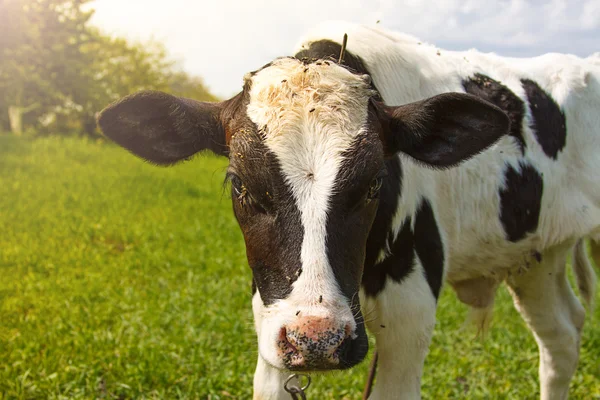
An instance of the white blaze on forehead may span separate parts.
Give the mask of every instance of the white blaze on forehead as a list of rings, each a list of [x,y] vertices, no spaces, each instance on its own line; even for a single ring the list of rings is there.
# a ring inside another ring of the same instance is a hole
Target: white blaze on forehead
[[[341,305],[343,299],[328,261],[326,247],[326,227],[329,202],[343,157],[343,153],[351,147],[355,139],[366,128],[369,98],[372,93],[368,81],[331,62],[306,65],[295,59],[278,59],[270,66],[256,73],[252,78],[249,104],[247,108],[248,117],[263,131],[266,146],[276,155],[300,211],[304,234],[301,250],[302,272],[288,300],[292,303],[314,304],[323,296],[323,304]]]

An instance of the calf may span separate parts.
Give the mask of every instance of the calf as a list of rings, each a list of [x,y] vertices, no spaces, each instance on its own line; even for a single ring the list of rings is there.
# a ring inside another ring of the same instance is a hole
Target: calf
[[[287,398],[282,385],[290,371],[312,371],[349,368],[361,361],[367,352],[366,324],[377,340],[380,368],[372,399],[420,398],[420,377],[435,322],[436,303],[443,281],[447,280],[463,301],[476,309],[482,323],[487,322],[497,286],[506,281],[517,306],[534,333],[540,349],[541,398],[565,399],[576,366],[584,311],[565,278],[565,263],[568,252],[578,243],[574,265],[579,285],[588,300],[593,297],[595,279],[580,239],[600,236],[600,188],[595,177],[600,166],[599,148],[600,68],[587,60],[556,54],[527,60],[505,59],[489,53],[443,51],[410,37],[373,28],[333,22],[317,28],[301,42],[294,57],[279,58],[245,77],[243,91],[222,103],[203,103],[156,92],[142,92],[122,99],[103,111],[98,122],[106,135],[135,154],[157,164],[173,164],[206,149],[229,158],[227,178],[231,184],[234,213],[244,234],[248,261],[253,273],[253,308],[260,352],[254,381],[255,399]],[[350,39],[340,66],[335,61],[342,51],[339,42],[346,32]]]

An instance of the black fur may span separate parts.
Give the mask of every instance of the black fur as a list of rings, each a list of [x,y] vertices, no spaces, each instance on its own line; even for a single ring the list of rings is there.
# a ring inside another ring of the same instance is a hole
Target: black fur
[[[341,52],[341,44],[330,40],[319,40],[309,44],[308,48],[303,49],[296,53],[295,57],[306,63],[310,63],[322,60],[327,60],[333,63],[337,63]],[[350,71],[357,74],[370,74],[362,59],[347,50],[346,49],[341,65],[346,67]],[[375,83],[371,81],[371,87],[378,93]],[[378,94],[373,97],[377,100],[382,100]]]
[[[375,132],[368,132],[357,139],[353,147],[345,153],[331,198],[327,223],[327,243],[328,259],[342,293],[350,300],[358,301],[357,293],[360,286],[365,257],[367,239],[377,212],[377,199],[369,200],[367,196],[371,184],[380,174],[383,168],[383,151],[382,146]]]
[[[433,295],[438,298],[442,285],[444,266],[444,255],[441,237],[433,211],[428,201],[424,199],[416,215],[414,232],[411,227],[411,218],[406,218],[396,238],[390,248],[390,255],[378,264],[374,264],[383,246],[378,248],[374,246],[368,255],[363,276],[363,287],[367,295],[374,297],[385,288],[387,277],[400,284],[414,269],[415,250],[425,271],[425,275]],[[374,226],[372,235],[380,229],[389,235],[391,227],[387,226],[385,231],[380,226]],[[377,239],[380,235],[375,234],[370,240]],[[390,222],[394,217],[388,216]],[[389,237],[390,242],[394,238]]]
[[[201,150],[210,150],[217,154],[227,155],[224,128],[220,120],[221,112],[228,103],[206,103],[174,96],[156,91],[144,91],[126,97],[112,104],[102,111],[98,119],[99,125],[105,135],[133,153],[155,164],[169,165],[190,157]]]
[[[402,282],[405,277],[413,271],[414,267],[414,235],[411,229],[411,219],[407,218],[403,223],[402,227],[396,238],[390,246],[390,255],[381,262],[375,265],[374,261],[383,247],[372,249],[373,253],[370,254],[369,264],[365,264],[362,284],[367,296],[375,297],[384,289],[388,277],[398,283]],[[389,241],[393,240],[391,233],[388,229],[386,232]]]
[[[386,161],[386,169],[387,175],[384,179],[380,193],[378,210],[370,233],[367,242],[366,253],[362,283],[366,294],[374,297],[385,287],[385,283],[388,276],[397,282],[401,282],[404,277],[412,270],[413,247],[409,220],[405,221],[396,241],[391,235],[393,217],[397,209],[402,186],[402,170],[400,161],[398,157],[392,157]],[[376,266],[376,262],[380,252],[389,241],[391,253],[401,258],[402,262],[396,262],[391,256]]]
[[[499,108],[472,95],[459,93],[445,93],[420,101],[396,107],[379,106],[383,111],[381,118],[384,130],[383,135],[384,146],[388,154],[402,152],[430,166],[441,168],[455,166],[479,153],[496,142],[500,137],[508,132],[510,123],[506,114]]]
[[[348,347],[340,356],[341,364],[345,368],[355,365],[364,358],[368,349],[368,342],[364,322],[361,313],[358,293],[363,275],[367,239],[372,229],[372,224],[376,216],[380,200],[369,196],[371,184],[379,179],[384,168],[383,161],[383,148],[376,131],[369,131],[357,138],[351,149],[346,152],[331,197],[327,225],[327,249],[328,259],[337,283],[354,313],[357,324],[357,338],[349,342]]]
[[[507,164],[505,174],[505,188],[499,190],[500,202],[500,220],[502,224],[508,240],[512,242],[516,242],[524,238],[527,233],[532,233],[536,231],[538,225],[541,206],[541,200],[543,193],[543,181],[542,177],[539,173],[532,165],[521,162],[519,171]]]
[[[228,172],[232,181],[236,179],[238,185],[243,185],[246,195],[239,199],[235,186],[236,182],[232,182],[232,197],[234,213],[242,230],[246,244],[246,251],[249,264],[253,272],[253,280],[264,304],[269,305],[280,299],[286,298],[292,292],[292,285],[302,273],[300,253],[304,234],[300,214],[288,184],[285,181],[276,157],[265,145],[255,124],[246,117],[238,118],[235,125],[231,126],[230,161]]]
[[[547,156],[556,160],[559,152],[563,149],[566,143],[566,119],[564,114],[551,96],[546,92],[534,81],[527,79],[522,79],[521,82],[527,96],[532,117],[531,127],[533,130],[538,142]]]
[[[304,62],[311,63],[320,60],[328,60],[337,64],[341,51],[341,44],[328,40],[320,40],[311,43],[307,48],[301,50],[295,54],[295,58],[299,59]],[[354,55],[346,50],[342,63],[345,66],[353,72],[359,74],[368,74],[368,71],[361,58]]]
[[[522,132],[522,123],[525,111],[524,102],[508,88],[499,82],[485,75],[477,73],[471,78],[463,81],[463,87],[467,93],[474,95],[495,105],[507,113],[511,126],[509,134],[515,139],[521,150],[523,155],[525,151],[526,145]]]
[[[415,249],[425,271],[426,278],[434,296],[438,298],[442,284],[444,265],[444,251],[438,226],[432,209],[430,204],[427,200],[423,200],[416,216],[414,232]]]

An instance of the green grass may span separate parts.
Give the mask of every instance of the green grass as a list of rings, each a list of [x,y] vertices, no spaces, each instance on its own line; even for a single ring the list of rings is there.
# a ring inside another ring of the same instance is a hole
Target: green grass
[[[144,163],[119,148],[102,142],[52,138],[34,140],[0,136],[0,399],[93,398],[179,398],[202,399],[250,398],[257,347],[251,319],[251,273],[246,263],[242,237],[230,209],[230,199],[221,191],[226,161],[208,155],[172,168],[159,168]],[[423,397],[427,399],[535,399],[538,395],[536,345],[503,289],[500,293],[493,327],[485,343],[474,339],[473,333],[461,330],[466,310],[447,289],[440,301],[437,327],[423,378]],[[600,399],[600,308],[588,319],[583,338],[580,366],[572,384],[572,399]],[[366,376],[367,362],[351,371],[316,377],[308,393],[310,399],[358,399]]]

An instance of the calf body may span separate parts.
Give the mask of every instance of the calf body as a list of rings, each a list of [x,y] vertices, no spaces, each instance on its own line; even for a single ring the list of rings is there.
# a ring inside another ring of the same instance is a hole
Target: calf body
[[[371,327],[380,342],[412,348],[429,341],[432,326],[428,314],[436,307],[429,297],[437,297],[441,275],[453,286],[462,301],[477,309],[485,324],[500,282],[507,282],[519,310],[533,331],[540,348],[540,374],[542,399],[562,399],[567,397],[569,381],[576,367],[584,310],[568,284],[564,270],[567,253],[580,237],[597,237],[600,231],[600,186],[598,180],[600,133],[600,71],[596,58],[582,59],[570,55],[551,54],[531,59],[510,59],[475,51],[453,52],[438,49],[411,37],[370,28],[334,23],[319,27],[300,44],[300,53],[309,53],[330,46],[346,33],[352,38],[347,48],[369,75],[386,104],[404,104],[444,92],[466,92],[491,102],[504,110],[512,121],[509,134],[492,147],[455,168],[439,171],[430,170],[401,155],[398,160],[403,177],[396,210],[381,219],[395,222],[389,227],[380,225],[389,235],[379,259],[371,265],[367,256],[362,290],[379,317],[373,320]],[[408,369],[406,379],[398,379],[399,368],[386,368],[400,362],[396,352],[385,352],[385,343],[380,362],[383,366],[374,398],[395,397],[391,393],[405,393],[403,381],[413,382],[418,379],[421,364]],[[432,293],[424,292],[421,286],[394,277],[394,269],[408,271],[403,261],[414,249],[415,259],[411,266],[422,280],[427,280]],[[591,287],[585,299],[592,300],[595,278],[586,259],[581,267],[590,272],[579,285]],[[373,275],[368,271],[389,268],[376,285],[364,279]],[[411,337],[406,334],[406,320],[424,321]],[[405,245],[410,241],[407,225],[412,222],[413,247]],[[427,204],[431,217],[423,218],[423,204]],[[393,300],[403,295],[412,299],[406,303]],[[390,282],[400,282],[400,286],[385,287]],[[401,338],[397,331],[403,331],[410,339]],[[444,255],[435,257],[436,248]],[[406,304],[416,303],[414,310]],[[419,237],[419,230],[428,232]]]
[[[569,382],[577,364],[579,337],[585,313],[564,276],[566,254],[578,243],[576,270],[580,285],[591,297],[595,281],[580,240],[600,236],[600,193],[594,176],[598,166],[600,90],[598,62],[569,56],[551,55],[529,60],[506,59],[473,51],[461,53],[440,50],[409,37],[371,28],[340,23],[331,23],[317,28],[300,43],[294,57],[281,58],[246,76],[244,90],[234,98],[218,104],[200,103],[152,92],[130,96],[107,108],[98,121],[106,134],[135,153],[155,163],[173,163],[205,148],[228,156],[234,211],[245,238],[249,264],[253,270],[253,306],[260,353],[254,382],[256,399],[284,399],[283,383],[291,370],[348,369],[363,359],[367,349],[364,321],[376,338],[381,364],[372,398],[419,398],[422,368],[435,322],[436,303],[444,279],[452,285],[461,300],[477,309],[485,322],[499,284],[507,281],[518,308],[535,334],[540,350],[541,396],[545,399],[566,399]],[[340,40],[346,32],[350,37],[342,66],[334,62],[341,52]]]

